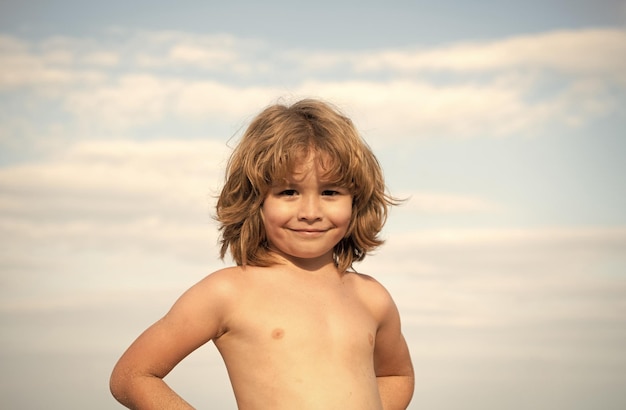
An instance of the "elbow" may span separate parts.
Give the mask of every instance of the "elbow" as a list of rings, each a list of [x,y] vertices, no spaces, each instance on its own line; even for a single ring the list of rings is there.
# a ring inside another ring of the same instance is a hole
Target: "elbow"
[[[146,374],[136,371],[133,367],[129,367],[118,364],[112,371],[109,381],[109,389],[112,395],[119,403],[128,408],[135,408],[142,407],[141,403],[148,403],[150,397],[155,391],[154,389],[160,387],[152,382],[156,380],[161,380],[161,378],[151,374]]]
[[[113,370],[110,377],[109,382],[109,389],[112,395],[116,400],[122,404],[127,403],[128,399],[128,388],[130,381],[127,373],[123,371],[116,366]]]
[[[109,388],[110,392],[115,399],[119,402],[123,401],[122,399],[124,395],[123,383],[121,381],[118,375],[114,371],[109,380]]]

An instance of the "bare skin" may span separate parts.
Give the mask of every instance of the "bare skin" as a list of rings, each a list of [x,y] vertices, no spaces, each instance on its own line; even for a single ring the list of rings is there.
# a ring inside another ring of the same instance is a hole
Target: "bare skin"
[[[270,267],[230,268],[213,273],[186,292],[175,304],[167,315],[143,333],[120,359],[112,375],[111,388],[116,398],[129,408],[148,409],[156,408],[185,409],[193,408],[169,388],[162,379],[185,355],[212,339],[225,360],[239,409],[243,410],[280,409],[337,409],[354,410],[405,409],[413,393],[413,373],[408,350],[400,331],[400,323],[397,310],[386,290],[376,281],[366,276],[353,273],[338,274],[333,265],[313,272],[286,265]]]
[[[270,267],[237,267],[220,270],[208,276],[181,296],[167,315],[144,332],[121,357],[111,376],[111,390],[116,399],[129,408],[146,409],[190,409],[190,405],[169,388],[163,379],[185,356],[212,339],[225,361],[238,406],[242,410],[318,409],[331,410],[385,410],[406,409],[413,392],[413,372],[408,348],[402,335],[397,308],[384,287],[370,277],[350,272],[339,272],[333,260],[333,247],[346,234],[351,215],[352,198],[345,189],[330,185],[321,178],[322,173],[311,160],[292,178],[274,187],[265,199],[262,212],[265,227],[277,263]]]

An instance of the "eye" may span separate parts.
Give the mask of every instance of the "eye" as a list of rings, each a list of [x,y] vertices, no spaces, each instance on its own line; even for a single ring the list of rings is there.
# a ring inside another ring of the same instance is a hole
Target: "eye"
[[[334,190],[324,190],[323,192],[322,190],[322,195],[325,196],[334,196],[342,194],[338,191]]]
[[[280,192],[279,191],[279,195],[284,196],[293,196],[297,194],[297,191],[293,189],[287,189]]]

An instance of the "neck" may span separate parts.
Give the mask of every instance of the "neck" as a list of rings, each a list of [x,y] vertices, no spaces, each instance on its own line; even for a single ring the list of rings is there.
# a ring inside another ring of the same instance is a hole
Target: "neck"
[[[298,258],[291,256],[284,255],[279,252],[273,252],[278,264],[290,267],[308,273],[321,274],[330,273],[335,275],[339,273],[333,259],[332,254],[322,256],[315,258]]]

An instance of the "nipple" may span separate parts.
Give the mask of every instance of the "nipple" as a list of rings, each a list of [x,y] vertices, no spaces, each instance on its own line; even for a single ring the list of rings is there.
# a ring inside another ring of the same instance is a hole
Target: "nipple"
[[[283,329],[281,328],[276,328],[272,331],[271,335],[273,339],[278,340],[283,338],[285,333]]]

